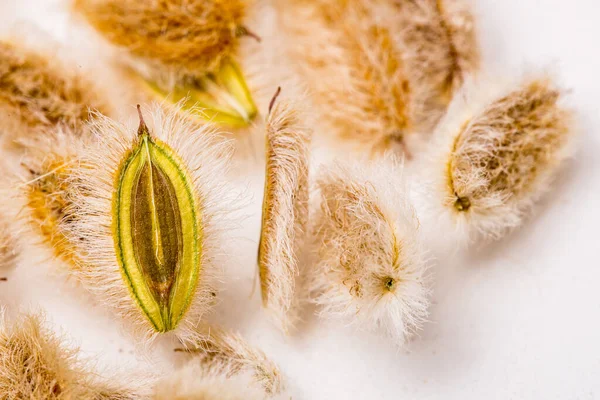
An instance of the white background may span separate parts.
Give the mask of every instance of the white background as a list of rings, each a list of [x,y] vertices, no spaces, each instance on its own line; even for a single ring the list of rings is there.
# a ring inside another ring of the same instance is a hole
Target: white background
[[[293,338],[283,338],[265,323],[256,294],[250,300],[259,225],[262,179],[259,174],[247,179],[251,204],[243,211],[250,216],[242,221],[237,235],[239,256],[215,320],[237,328],[281,365],[295,399],[600,399],[600,12],[600,3],[594,0],[478,0],[477,11],[486,67],[498,70],[548,67],[557,73],[563,85],[572,89],[571,100],[580,112],[581,144],[579,153],[525,226],[504,240],[439,264],[435,270],[436,286],[430,321],[421,336],[399,351],[384,340],[331,323],[310,319],[303,333]],[[146,364],[157,370],[168,368],[163,354],[171,354],[167,346],[146,357],[136,356],[134,343],[124,337],[114,321],[76,289],[66,285],[47,262],[27,262],[17,269],[7,283],[0,282],[0,296],[5,302],[46,309],[53,324],[69,334],[88,357],[96,358],[101,369],[126,371]],[[31,20],[61,40],[76,40],[67,33],[67,19],[56,1],[0,0],[2,19],[11,23]]]

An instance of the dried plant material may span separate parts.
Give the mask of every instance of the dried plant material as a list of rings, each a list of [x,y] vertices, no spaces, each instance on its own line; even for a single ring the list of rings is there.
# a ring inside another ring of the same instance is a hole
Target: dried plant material
[[[185,347],[175,350],[186,352],[194,355],[196,361],[200,362],[204,367],[220,371],[228,377],[250,375],[253,383],[259,385],[269,395],[281,394],[284,388],[283,378],[279,369],[263,352],[250,346],[243,338],[234,333],[224,331],[216,327],[210,327],[207,332],[202,332],[194,338],[190,337],[182,342]]]
[[[258,113],[243,75],[236,61],[240,37],[253,34],[242,24],[247,10],[247,4],[241,1],[211,0],[195,0],[191,1],[173,0],[142,2],[134,0],[75,0],[74,9],[83,15],[110,42],[125,49],[131,56],[130,63],[151,93],[174,104],[182,103],[196,118],[234,127],[247,127]]]
[[[222,192],[229,148],[208,126],[200,129],[191,125],[182,112],[167,113],[156,106],[144,114],[150,117],[148,127],[141,116],[138,129],[128,127],[101,116],[95,118],[91,128],[99,140],[85,149],[80,168],[73,172],[72,179],[74,189],[72,214],[78,217],[62,226],[71,242],[76,244],[76,255],[81,265],[73,274],[97,299],[113,309],[131,329],[148,338],[162,332],[175,330],[178,337],[194,334],[201,318],[215,300],[214,278],[220,267],[215,259],[220,251],[220,224],[226,223],[227,193]]]
[[[4,273],[15,267],[17,256],[17,244],[14,235],[6,221],[5,221],[3,217],[0,220],[0,280],[5,279]]]
[[[360,149],[376,151],[395,149],[410,157],[429,134],[443,114],[452,96],[454,88],[459,85],[465,73],[477,67],[479,56],[475,40],[473,19],[466,7],[459,2],[442,2],[438,0],[399,1],[383,0],[349,0],[333,2],[322,0],[301,1],[289,0],[279,3],[279,12],[289,37],[289,50],[311,90],[322,130],[357,142]]]
[[[76,268],[77,264],[74,259],[74,248],[63,231],[61,224],[69,224],[75,216],[67,214],[70,204],[69,190],[71,190],[70,177],[72,170],[78,166],[78,157],[82,148],[82,137],[57,127],[47,132],[44,136],[31,141],[23,140],[22,143],[27,150],[22,162],[26,169],[26,177],[24,183],[19,184],[22,200],[25,206],[21,215],[26,222],[32,235],[32,241],[37,242],[50,249],[55,257],[65,262],[72,268]]]
[[[214,368],[206,369],[197,363],[191,362],[182,369],[163,379],[156,384],[153,400],[264,400],[271,397],[266,395],[264,391],[256,387],[249,376],[245,375],[235,375],[227,378],[227,373],[218,368]]]
[[[84,122],[88,120],[90,107],[105,112],[108,108],[100,98],[96,89],[83,77],[47,56],[30,51],[16,44],[0,41],[0,130],[14,142],[33,139],[46,134],[48,130],[60,125],[76,133],[80,132]]]
[[[296,293],[299,275],[298,264],[308,220],[308,167],[310,134],[304,125],[302,119],[295,107],[287,102],[275,102],[267,121],[266,144],[266,167],[261,234],[258,257],[258,261],[263,304],[270,312],[278,324],[288,333],[298,316]]]
[[[69,348],[60,337],[44,327],[40,317],[33,315],[25,315],[9,325],[4,319],[0,324],[0,392],[5,399],[34,399],[63,400],[78,399],[123,400],[140,398],[134,389],[129,389],[119,384],[100,379],[96,373],[87,367],[77,354],[77,349]]]
[[[467,239],[479,236],[498,238],[511,228],[518,226],[535,201],[547,190],[551,181],[566,158],[571,154],[573,133],[572,124],[572,112],[561,105],[561,91],[545,76],[527,79],[516,85],[502,86],[497,83],[486,85],[476,82],[470,82],[452,106],[438,129],[438,143],[432,161],[434,168],[428,172],[433,183],[432,210],[427,211],[439,223],[447,221],[457,237]]]
[[[381,331],[401,344],[421,327],[428,313],[427,259],[421,244],[418,219],[408,199],[400,167],[386,159],[379,162],[367,165],[361,163],[350,167],[338,165],[322,172],[316,183],[320,193],[320,208],[314,217],[313,237],[318,250],[318,260],[311,275],[315,302],[321,306],[321,315],[328,318],[342,318],[350,324],[366,330]]]

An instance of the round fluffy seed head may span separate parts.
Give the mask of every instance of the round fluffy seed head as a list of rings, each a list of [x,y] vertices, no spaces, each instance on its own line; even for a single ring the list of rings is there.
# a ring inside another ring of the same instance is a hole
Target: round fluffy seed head
[[[99,115],[90,128],[100,140],[85,150],[81,167],[74,172],[72,179],[75,190],[71,212],[78,217],[71,223],[63,225],[68,237],[76,245],[76,255],[82,266],[74,274],[94,294],[107,305],[113,307],[128,326],[148,337],[160,332],[175,330],[180,337],[194,331],[202,316],[215,301],[214,276],[218,268],[215,259],[221,241],[218,229],[225,221],[224,216],[228,206],[227,193],[223,193],[225,164],[229,158],[229,147],[207,127],[199,129],[187,121],[188,116],[181,112],[167,113],[156,106],[145,113],[149,125],[142,120],[138,128],[124,126]]]
[[[318,261],[312,275],[312,289],[315,295],[315,301],[322,306],[321,314],[326,317],[340,317],[362,329],[382,331],[401,344],[412,334],[419,330],[427,315],[428,302],[428,289],[426,283],[427,261],[419,240],[419,222],[409,201],[401,177],[401,168],[385,160],[371,165],[358,164],[351,167],[338,165],[321,173],[317,181],[321,204],[314,218],[313,236],[318,249]]]
[[[96,373],[88,369],[77,356],[77,350],[66,346],[62,339],[43,326],[39,316],[25,315],[10,325],[4,320],[0,322],[0,393],[8,399],[46,399],[50,400],[89,399],[123,400],[137,398],[133,390],[115,386],[99,379]]]
[[[286,102],[277,102],[270,112],[267,123],[266,152],[266,171],[261,235],[258,258],[263,304],[270,312],[279,325],[287,332],[297,317],[298,263],[308,220],[308,166],[310,134],[304,126],[296,109]]]
[[[245,13],[245,3],[237,0],[174,0],[141,1],[135,0],[75,0],[75,9],[83,14],[96,29],[114,44],[125,47],[133,54],[149,61],[185,69],[196,74],[207,73],[219,66],[222,60],[235,52],[238,37],[246,33],[241,22]]]
[[[293,1],[284,2],[279,10],[289,34],[290,50],[311,89],[324,130],[334,132],[338,136],[359,142],[361,147],[379,151],[394,148],[408,156],[424,141],[442,115],[452,96],[454,88],[461,82],[464,72],[474,69],[478,63],[478,53],[474,38],[473,20],[467,9],[459,4],[443,7],[440,1],[428,0],[405,2],[352,0],[333,2],[318,0],[303,2]]]
[[[89,108],[93,108],[106,112],[108,107],[98,98],[98,93],[87,80],[41,54],[31,52],[14,44],[0,41],[0,123],[10,136],[19,142],[22,138],[41,136],[49,129],[61,124],[78,133],[89,116]]]
[[[486,86],[480,83],[467,85],[440,125],[439,132],[435,168],[431,173],[438,189],[433,200],[440,205],[433,214],[450,216],[452,224],[468,238],[478,234],[496,238],[505,233],[507,229],[518,225],[529,208],[548,188],[549,183],[562,163],[571,154],[573,131],[572,126],[572,113],[560,104],[561,93],[546,76],[525,80],[516,85],[502,87],[492,84]]]

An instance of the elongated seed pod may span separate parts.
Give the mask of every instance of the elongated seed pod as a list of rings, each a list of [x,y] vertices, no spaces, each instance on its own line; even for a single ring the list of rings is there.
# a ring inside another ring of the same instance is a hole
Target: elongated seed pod
[[[284,387],[284,380],[278,367],[260,350],[252,347],[240,336],[234,333],[224,331],[217,327],[211,327],[204,327],[205,330],[195,337],[190,336],[182,341],[183,348],[177,350],[191,354],[196,362],[200,362],[205,368],[218,369],[228,377],[240,375],[245,376],[250,376],[252,383],[261,387],[270,397],[283,393]]]
[[[263,400],[268,398],[264,391],[254,386],[249,376],[239,376],[227,377],[226,373],[217,368],[206,369],[201,367],[198,363],[191,362],[178,371],[158,382],[155,388],[155,392],[152,398],[155,400],[203,400]]]
[[[5,319],[0,322],[0,392],[5,399],[40,399],[57,400],[80,399],[115,400],[139,399],[142,393],[118,383],[100,378],[96,372],[90,369],[77,353],[77,349],[68,347],[63,339],[45,327],[40,316],[34,315],[24,315],[9,324]]]
[[[459,85],[465,73],[476,68],[478,63],[478,51],[475,39],[473,19],[467,8],[458,1],[449,2],[436,0],[401,1],[385,0],[349,0],[334,2],[321,0],[301,1],[280,1],[278,9],[289,38],[289,51],[311,89],[319,123],[325,132],[330,132],[339,138],[346,138],[356,142],[360,150],[378,151],[395,149],[409,156],[426,140],[450,101],[455,87]]]
[[[572,112],[561,104],[561,92],[546,75],[532,78],[527,78],[516,84],[502,85],[497,79],[489,83],[473,82],[467,84],[452,106],[437,132],[437,143],[432,155],[428,160],[432,167],[424,173],[429,176],[422,180],[431,184],[427,186],[428,195],[423,203],[430,206],[426,211],[439,227],[448,226],[450,230],[447,234],[465,242],[480,237],[499,238],[511,228],[518,226],[532,206],[549,188],[549,184],[566,158],[572,153],[574,131],[572,127]]]
[[[419,223],[402,180],[402,168],[389,160],[385,159],[371,164],[337,165],[322,172],[315,185],[320,192],[320,209],[310,218],[313,222],[312,233],[317,251],[317,262],[311,274],[311,286],[315,302],[321,306],[320,314],[327,318],[339,318],[362,329],[382,332],[401,344],[412,334],[420,329],[428,313],[427,257],[422,247],[419,229]]]
[[[226,170],[229,148],[209,127],[199,129],[191,125],[180,112],[167,113],[155,105],[147,114],[150,118],[148,127],[141,116],[138,130],[100,116],[95,119],[90,128],[100,140],[85,149],[80,168],[73,172],[72,183],[75,189],[70,212],[78,217],[62,226],[72,242],[77,244],[75,251],[81,266],[73,275],[103,303],[114,309],[128,327],[148,339],[162,332],[175,331],[180,338],[194,332],[201,318],[215,299],[214,279],[220,268],[216,259],[221,243],[220,224],[227,223],[228,192],[223,192],[225,183],[222,173]]]
[[[46,134],[48,130],[60,125],[76,133],[80,133],[84,122],[88,120],[90,107],[106,113],[110,111],[100,92],[85,78],[64,65],[43,54],[34,52],[16,43],[0,41],[0,130],[12,144],[34,139]]]
[[[202,0],[185,1],[177,0],[142,2],[131,0],[75,0],[74,9],[84,16],[110,42],[126,50],[125,63],[133,68],[135,79],[145,88],[148,95],[174,103],[181,103],[196,118],[234,128],[244,128],[249,126],[257,115],[257,108],[240,63],[242,56],[240,48],[242,37],[252,35],[244,23],[248,16],[250,4],[246,1]]]
[[[302,117],[293,105],[286,101],[275,103],[267,119],[266,150],[266,167],[261,234],[258,257],[258,261],[263,304],[269,311],[277,323],[287,333],[298,317],[298,302],[297,293],[299,282],[299,260],[308,221],[308,165],[310,134],[303,122]]]

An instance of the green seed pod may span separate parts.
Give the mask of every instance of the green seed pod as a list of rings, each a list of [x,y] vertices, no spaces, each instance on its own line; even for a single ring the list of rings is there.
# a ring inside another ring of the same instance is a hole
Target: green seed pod
[[[75,0],[74,10],[83,15],[96,30],[111,43],[125,50],[125,64],[133,73],[134,79],[147,89],[148,94],[162,100],[166,99],[172,104],[180,104],[183,108],[191,111],[190,115],[204,122],[208,121],[235,128],[248,127],[257,114],[257,109],[243,74],[238,64],[241,37],[254,35],[244,26],[248,6],[245,1],[201,0],[186,1],[176,0],[143,2],[132,0]]]

